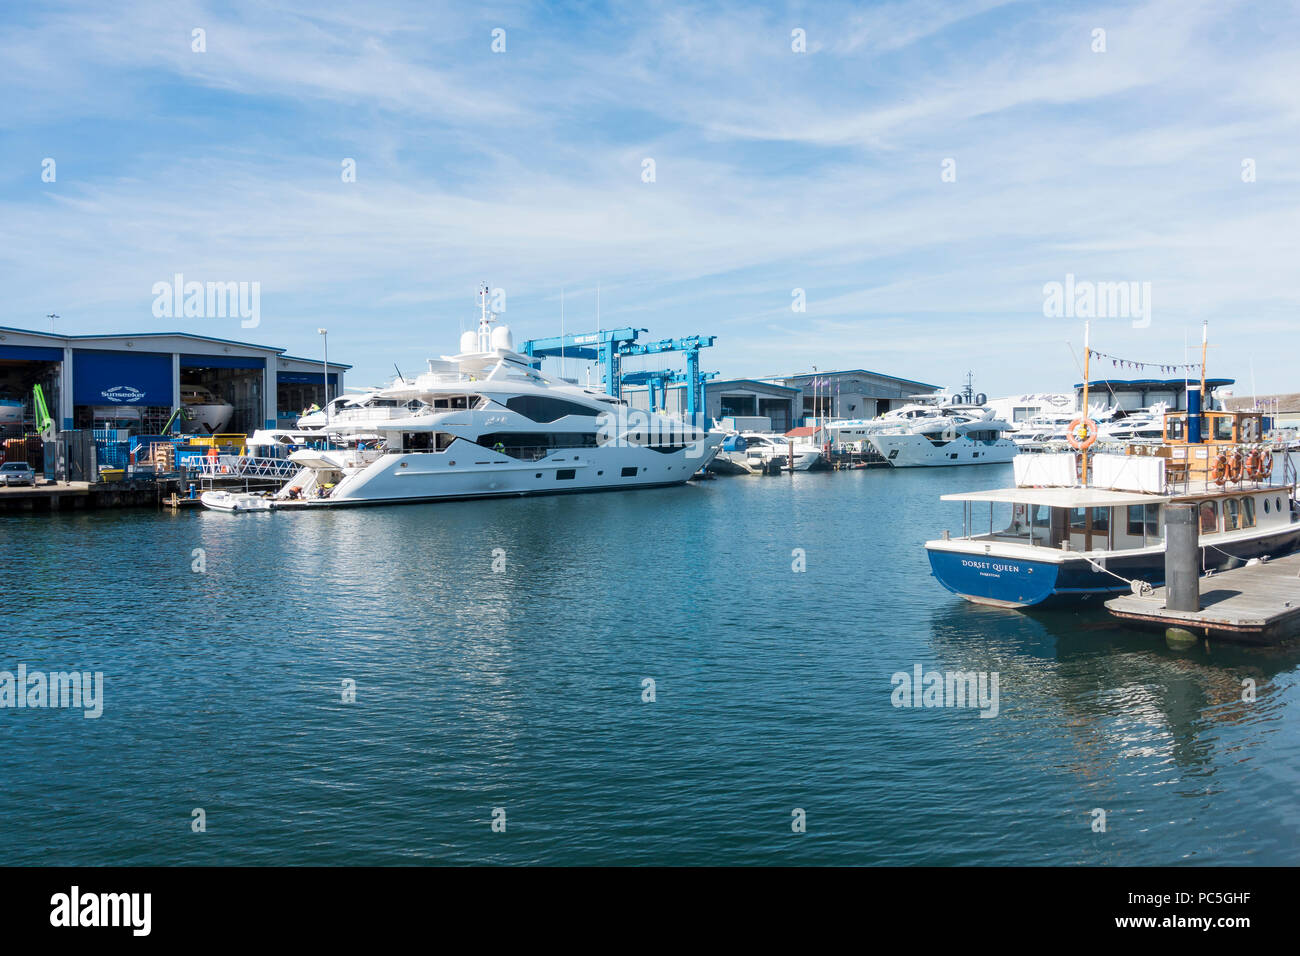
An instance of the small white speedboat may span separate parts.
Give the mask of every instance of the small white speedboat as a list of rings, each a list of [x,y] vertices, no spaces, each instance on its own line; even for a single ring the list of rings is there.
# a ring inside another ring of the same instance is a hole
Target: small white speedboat
[[[269,496],[245,492],[237,493],[217,490],[203,492],[200,497],[202,504],[208,509],[227,512],[268,511],[272,510],[272,503],[273,499]]]

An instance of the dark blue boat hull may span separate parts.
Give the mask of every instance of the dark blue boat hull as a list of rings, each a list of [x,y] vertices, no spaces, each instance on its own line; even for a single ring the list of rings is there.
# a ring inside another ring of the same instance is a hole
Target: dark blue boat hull
[[[1104,571],[1075,554],[1060,562],[1026,560],[935,549],[927,549],[933,575],[946,589],[973,602],[1008,607],[1047,606],[1099,601],[1130,591],[1129,580],[1142,580],[1156,587],[1164,584],[1164,552],[1130,555],[1114,552],[1104,560]],[[1300,549],[1300,524],[1293,524],[1274,533],[1246,541],[1235,541],[1226,546],[1228,553],[1211,545],[1201,546],[1202,566],[1209,570],[1220,571],[1240,566],[1252,558],[1281,556]]]

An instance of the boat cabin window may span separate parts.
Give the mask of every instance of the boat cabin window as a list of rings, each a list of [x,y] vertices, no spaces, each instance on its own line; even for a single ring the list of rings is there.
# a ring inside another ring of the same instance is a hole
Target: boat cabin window
[[[1097,533],[1107,533],[1109,526],[1109,515],[1110,509],[1106,507],[1095,507],[1091,509],[1077,508],[1069,509],[1069,520],[1071,532],[1085,533],[1087,526],[1087,511],[1092,510],[1092,532]]]
[[[431,403],[434,408],[442,410],[447,409],[467,409],[476,407],[480,401],[480,396],[474,395],[458,395],[454,396],[446,396],[435,398]]]
[[[1240,520],[1239,528],[1253,528],[1255,525],[1255,503],[1253,498],[1248,497],[1241,499]]]
[[[1168,440],[1178,442],[1184,441],[1186,437],[1186,416],[1169,416],[1166,420],[1166,431]]]
[[[1231,531],[1238,530],[1240,526],[1239,520],[1240,510],[1239,500],[1235,499],[1225,499],[1223,505],[1224,531]]]
[[[1159,504],[1137,505],[1127,506],[1127,532],[1130,536],[1148,539],[1159,537]]]
[[[1215,441],[1233,441],[1233,420],[1231,416],[1213,416],[1213,436]]]
[[[1215,501],[1202,501],[1199,506],[1200,524],[1200,533],[1205,534],[1218,532],[1218,507]]]

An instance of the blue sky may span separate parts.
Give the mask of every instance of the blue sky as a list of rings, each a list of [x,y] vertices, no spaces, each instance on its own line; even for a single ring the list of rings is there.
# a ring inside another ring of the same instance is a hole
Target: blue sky
[[[455,349],[458,332],[475,320],[477,283],[503,288],[515,340],[559,332],[561,288],[569,332],[594,328],[598,284],[603,327],[648,327],[650,339],[697,332],[719,336],[703,366],[738,378],[861,366],[955,386],[970,368],[988,394],[1065,389],[1077,380],[1082,321],[1045,318],[1043,284],[1065,279],[1151,282],[1151,324],[1111,318],[1093,321],[1094,347],[1132,359],[1174,363],[1210,320],[1212,374],[1238,378],[1238,392],[1300,390],[1294,361],[1300,299],[1300,7],[1287,3],[1182,0],[1132,4],[936,2],[771,5],[314,3],[122,3],[4,5],[0,20],[0,235],[1,325],[41,328],[55,311],[65,332],[188,330],[319,354],[318,325],[330,328],[330,356],[357,366],[348,382],[363,385]],[[151,287],[179,272],[189,280],[260,282],[261,326],[242,330],[237,319],[155,319]],[[793,289],[805,289],[806,312],[791,311]],[[792,30],[805,30],[807,52],[792,51]],[[356,160],[356,182],[342,182],[341,163]],[[42,182],[43,159],[56,160],[56,181]],[[495,28],[505,30],[505,53],[491,51]],[[193,29],[205,30],[206,52],[192,50]],[[655,161],[655,182],[642,182],[644,159]],[[1254,160],[1255,182],[1242,182],[1244,159]],[[1105,52],[1093,52],[1095,29],[1105,30]],[[956,181],[940,176],[951,157]]]

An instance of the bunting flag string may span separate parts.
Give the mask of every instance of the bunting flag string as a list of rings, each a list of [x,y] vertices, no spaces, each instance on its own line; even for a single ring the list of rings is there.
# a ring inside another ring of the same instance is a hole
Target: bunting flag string
[[[1091,349],[1086,350],[1090,358],[1100,360],[1109,358],[1113,367],[1129,369],[1156,369],[1165,374],[1199,371],[1201,367],[1199,363],[1154,363],[1130,360]]]

